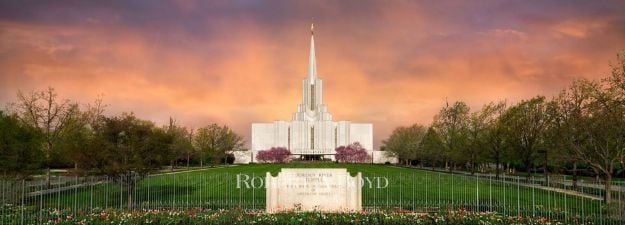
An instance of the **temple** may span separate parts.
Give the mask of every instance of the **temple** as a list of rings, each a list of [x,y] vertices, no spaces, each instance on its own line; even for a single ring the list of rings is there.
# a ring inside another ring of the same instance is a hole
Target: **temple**
[[[373,155],[373,125],[369,123],[355,123],[348,121],[333,121],[332,115],[323,101],[323,81],[318,77],[313,28],[311,25],[310,53],[309,51],[308,74],[302,82],[302,99],[290,121],[277,120],[271,123],[251,123],[251,149],[250,162],[254,162],[256,153],[261,150],[265,150],[274,147],[287,147],[295,157],[305,160],[334,160],[334,156],[336,147],[358,142]]]

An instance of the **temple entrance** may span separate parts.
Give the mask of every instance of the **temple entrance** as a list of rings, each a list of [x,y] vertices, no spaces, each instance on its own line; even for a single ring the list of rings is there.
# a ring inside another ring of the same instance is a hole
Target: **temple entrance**
[[[301,155],[301,159],[305,161],[321,161],[323,158],[323,156],[321,155]]]

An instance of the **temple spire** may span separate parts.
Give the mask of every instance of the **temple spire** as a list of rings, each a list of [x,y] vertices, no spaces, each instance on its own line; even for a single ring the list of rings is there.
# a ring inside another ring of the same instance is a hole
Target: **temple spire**
[[[314,24],[311,24],[311,32],[310,51],[309,60],[308,71],[308,75],[314,82],[314,77],[315,79],[317,75],[316,62],[315,52],[314,43]]]

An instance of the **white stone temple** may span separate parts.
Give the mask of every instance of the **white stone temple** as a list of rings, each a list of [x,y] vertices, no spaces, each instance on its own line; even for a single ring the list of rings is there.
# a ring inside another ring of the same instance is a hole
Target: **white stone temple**
[[[302,81],[302,100],[293,116],[291,121],[278,120],[271,123],[252,123],[251,132],[251,162],[256,161],[255,156],[257,151],[270,149],[272,147],[285,147],[290,150],[293,155],[302,159],[311,160],[329,159],[334,160],[335,148],[353,143],[358,142],[373,155],[373,125],[369,123],[355,123],[348,121],[334,121],[323,101],[323,81],[318,77],[315,53],[313,28],[311,25],[311,34],[308,73],[307,77]]]

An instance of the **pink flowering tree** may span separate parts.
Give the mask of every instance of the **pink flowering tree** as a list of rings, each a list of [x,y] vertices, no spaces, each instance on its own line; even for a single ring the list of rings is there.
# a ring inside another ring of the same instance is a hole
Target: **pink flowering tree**
[[[258,151],[256,155],[256,160],[260,162],[267,162],[282,163],[290,161],[291,157],[291,152],[287,149],[284,147],[272,147],[271,149]]]
[[[341,162],[356,163],[361,163],[368,162],[371,160],[371,156],[367,153],[366,149],[362,147],[362,145],[358,142],[354,142],[354,143],[347,146],[340,146],[335,149],[336,153],[335,157],[337,161]]]

